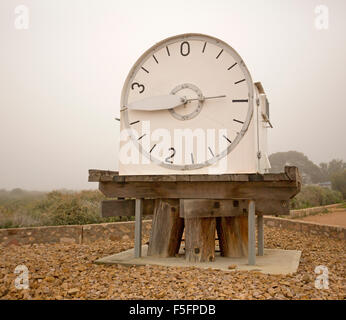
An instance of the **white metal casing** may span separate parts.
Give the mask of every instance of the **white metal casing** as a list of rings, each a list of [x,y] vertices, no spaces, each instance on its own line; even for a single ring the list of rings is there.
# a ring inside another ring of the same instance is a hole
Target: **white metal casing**
[[[248,173],[265,172],[270,166],[267,155],[267,124],[263,119],[262,115],[266,108],[266,97],[262,86],[257,82],[254,86],[251,80],[253,94],[252,105],[253,111],[249,120],[247,129],[243,132],[241,137],[232,151],[214,163],[200,168],[191,168],[194,166],[186,166],[186,169],[178,169],[161,166],[149,160],[138,148],[134,148],[133,152],[138,154],[134,157],[139,159],[134,163],[119,161],[119,175],[153,175],[158,174],[162,175],[179,174],[215,174],[238,173]],[[147,113],[147,118],[165,127],[172,117],[168,109]],[[201,115],[197,115],[195,119],[180,123],[177,125],[189,127],[189,123],[198,120],[198,125],[206,131],[210,128],[210,124],[203,117],[203,112],[206,113],[207,111],[202,110]],[[120,148],[123,148],[133,143],[127,134],[121,134]],[[121,131],[128,130],[130,126],[126,125],[125,112],[121,112]],[[130,73],[128,78],[134,73],[133,68]],[[123,93],[124,97],[125,86],[129,84],[125,82]],[[228,129],[226,120],[223,125]],[[239,56],[239,62],[243,63]],[[137,138],[142,132],[138,132]],[[153,144],[150,141],[149,146]],[[148,50],[143,56],[148,53]],[[123,109],[126,106],[122,105]]]

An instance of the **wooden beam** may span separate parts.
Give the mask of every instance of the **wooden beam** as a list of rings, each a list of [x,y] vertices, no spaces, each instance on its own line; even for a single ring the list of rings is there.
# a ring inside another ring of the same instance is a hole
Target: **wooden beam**
[[[221,256],[228,257],[243,257],[248,255],[248,216],[235,216],[233,217],[224,217],[216,218],[216,225],[220,248]]]
[[[187,174],[181,175],[128,175],[120,176],[117,171],[90,169],[89,172],[89,182],[160,182],[176,182],[181,181],[192,182],[205,181],[209,182],[216,181],[223,181],[244,182],[248,181],[252,182],[269,181],[293,181],[300,180],[300,176],[297,168],[292,166],[286,166],[283,173],[267,174],[252,173],[248,174],[231,174],[211,175],[203,174],[191,175]]]
[[[101,211],[102,217],[125,216],[135,216],[135,199],[128,199],[124,200],[105,200],[101,201]],[[154,211],[154,199],[143,199],[143,215],[152,215]]]
[[[269,200],[264,200],[260,199],[256,200],[256,208],[255,210],[257,215],[290,215],[289,198],[282,199],[278,199],[274,198]]]
[[[221,200],[199,199],[180,199],[185,202],[185,211],[180,213],[180,217],[184,218],[183,213],[186,218],[193,217],[211,217],[234,216],[247,215],[247,204],[246,200]],[[101,201],[101,211],[102,217],[125,216],[135,216],[135,199],[127,199],[125,200],[105,200]],[[256,204],[256,214],[275,215],[289,215],[289,205],[288,200],[274,200],[270,201],[264,200],[265,201],[258,200]],[[143,199],[143,216],[153,215],[155,199]]]
[[[181,182],[135,182],[131,183],[99,182],[99,188],[102,193],[108,197],[125,197],[134,198],[138,197],[145,198],[160,198],[183,199],[252,199],[259,200],[288,199],[294,196],[297,192],[297,185],[295,181],[287,181],[273,182],[269,181],[255,182]]]
[[[169,199],[168,200],[162,199],[157,199],[155,202],[155,207],[148,249],[148,256],[169,257],[174,257],[179,251],[182,236],[184,228],[184,219],[179,217],[179,200],[177,199],[173,201]]]
[[[248,201],[243,199],[241,200],[234,200],[188,199],[179,199],[184,202],[184,211],[179,212],[182,218],[205,217],[232,217],[246,215],[247,217],[248,207]],[[288,200],[274,200],[270,201],[266,200],[258,200],[256,203],[256,214],[275,215],[289,215],[289,204]]]
[[[210,262],[215,260],[215,240],[216,222],[216,218],[191,218],[184,220],[185,224],[185,259],[190,262]]]
[[[247,215],[247,200],[221,200],[199,199],[182,199],[179,201],[183,202],[184,210],[183,212],[180,212],[180,216],[186,219],[191,218],[221,217],[232,216]]]

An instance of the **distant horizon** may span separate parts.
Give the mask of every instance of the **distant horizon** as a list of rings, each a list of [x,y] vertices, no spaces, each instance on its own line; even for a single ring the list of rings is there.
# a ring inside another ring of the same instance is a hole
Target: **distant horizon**
[[[44,193],[54,191],[65,191],[72,192],[87,191],[91,191],[98,190],[98,183],[96,182],[88,182],[92,185],[93,184],[96,186],[92,188],[73,189],[65,187],[57,188],[59,189],[54,188],[50,189],[29,189],[20,187],[20,186],[9,189],[5,187],[0,187],[0,192],[3,190],[9,192],[15,189],[20,189],[24,191],[33,192],[40,192]],[[316,165],[319,167],[321,163],[317,164],[305,154],[304,155],[311,161]],[[301,151],[293,150],[289,150],[287,151],[283,151],[276,152],[274,153],[284,152],[282,153],[294,151],[296,152],[300,152]],[[333,160],[341,160],[345,162],[345,159],[331,159],[325,163],[328,163]],[[104,168],[102,169],[98,169],[101,170],[109,170],[109,169]],[[111,171],[118,171],[116,170],[110,170]],[[96,169],[94,168],[89,168],[92,169]]]

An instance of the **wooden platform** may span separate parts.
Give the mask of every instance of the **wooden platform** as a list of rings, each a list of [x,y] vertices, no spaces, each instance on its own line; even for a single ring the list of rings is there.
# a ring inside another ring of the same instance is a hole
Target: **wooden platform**
[[[299,192],[301,187],[301,180],[297,167],[286,166],[283,173],[271,174],[235,174],[213,175],[131,175],[121,176],[115,171],[97,170],[93,169],[89,170],[89,182],[99,182],[99,190],[108,197],[116,199],[102,201],[102,216],[136,216],[136,238],[135,253],[137,257],[141,255],[141,215],[154,215],[151,238],[148,251],[150,255],[167,256],[173,256],[179,249],[182,235],[185,227],[185,234],[186,258],[191,261],[214,261],[214,251],[215,231],[217,231],[222,256],[248,255],[250,264],[255,264],[255,213],[258,221],[258,253],[263,255],[263,215],[282,215],[289,214],[289,200]]]
[[[279,182],[288,181],[286,182],[300,181],[300,177],[297,168],[293,166],[286,166],[283,173],[251,174],[232,174],[210,175],[124,175],[119,175],[118,171],[113,171],[93,169],[89,169],[89,182],[182,182],[193,182],[197,181],[212,182],[217,181],[230,182]]]

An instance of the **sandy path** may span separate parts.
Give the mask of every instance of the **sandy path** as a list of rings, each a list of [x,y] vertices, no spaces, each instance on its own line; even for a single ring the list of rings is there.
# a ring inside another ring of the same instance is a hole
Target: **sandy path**
[[[302,220],[306,221],[319,223],[323,224],[341,226],[346,227],[346,210],[341,211],[337,210],[339,211],[333,211],[329,213],[323,214],[313,215],[302,218],[299,218],[299,220]]]

